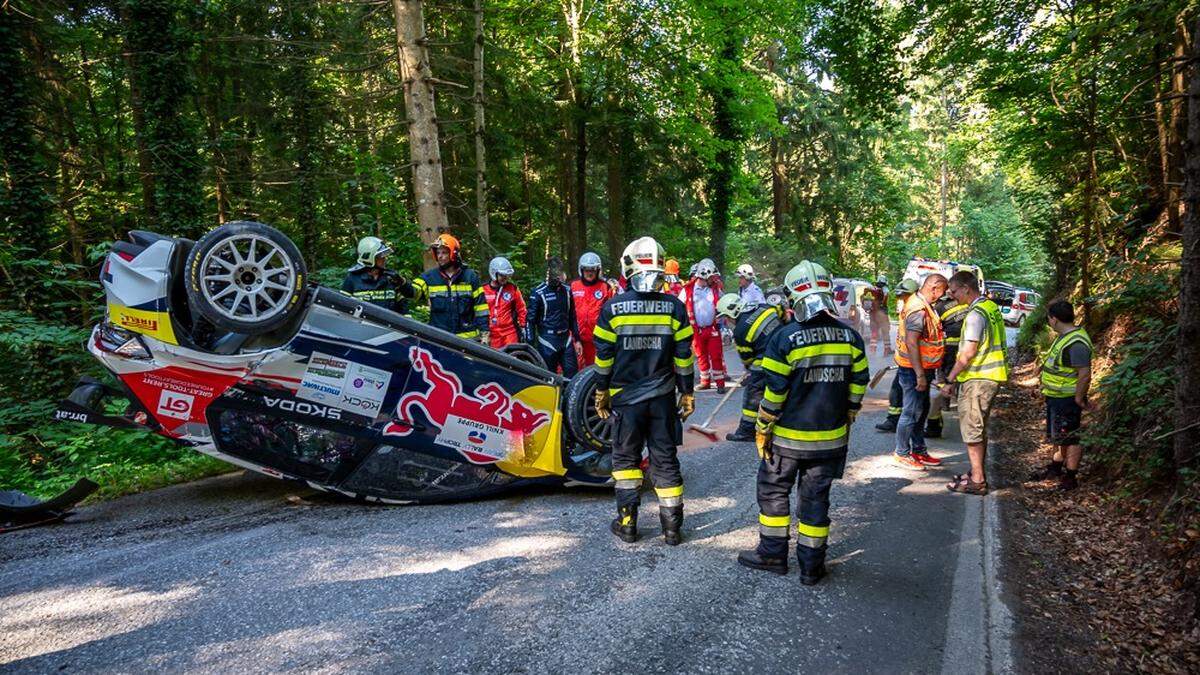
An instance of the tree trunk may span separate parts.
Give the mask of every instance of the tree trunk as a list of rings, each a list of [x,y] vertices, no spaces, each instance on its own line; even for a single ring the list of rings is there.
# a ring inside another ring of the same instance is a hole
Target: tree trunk
[[[1193,44],[1190,84],[1187,94],[1187,138],[1183,154],[1185,159],[1184,174],[1185,184],[1183,194],[1181,277],[1178,327],[1178,370],[1175,424],[1178,431],[1174,437],[1174,461],[1176,469],[1194,466],[1200,446],[1200,427],[1194,426],[1200,418],[1200,68],[1196,64],[1200,57],[1200,48]],[[1197,19],[1194,35],[1200,35],[1200,19]]]
[[[421,0],[394,0],[394,6],[400,74],[404,87],[405,106],[408,123],[410,153],[413,170],[413,188],[418,224],[422,241],[428,245],[441,233],[449,228],[444,198],[444,186],[435,105],[434,84],[426,46],[426,38]]]
[[[473,98],[474,112],[474,129],[476,172],[475,190],[476,194],[477,224],[482,240],[490,246],[490,233],[487,202],[488,187],[486,173],[486,160],[484,134],[485,126],[484,91],[484,41],[482,0],[474,0],[474,94]]]

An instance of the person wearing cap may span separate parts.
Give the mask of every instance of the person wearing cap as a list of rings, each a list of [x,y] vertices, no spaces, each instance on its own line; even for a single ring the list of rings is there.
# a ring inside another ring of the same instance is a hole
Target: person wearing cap
[[[479,275],[462,261],[461,248],[458,239],[449,234],[443,232],[430,245],[430,249],[437,263],[436,267],[429,269],[411,282],[411,288],[407,290],[417,302],[429,302],[429,325],[446,331],[465,339],[477,340],[485,344],[490,343],[488,306]]]
[[[889,391],[887,416],[884,421],[875,425],[875,429],[882,432],[894,433],[900,416],[902,412],[903,400],[903,391],[900,384],[898,371],[893,377]],[[917,282],[912,279],[903,279],[894,290],[894,294],[901,307],[911,295],[917,291]],[[872,351],[869,347],[868,352]],[[890,329],[888,339],[890,338]]]
[[[520,290],[511,280],[515,270],[509,260],[503,257],[496,257],[489,264],[489,282],[483,288],[489,311],[490,346],[499,350],[507,345],[525,341],[527,313],[526,303]]]
[[[736,269],[736,273],[739,287],[738,294],[742,301],[749,306],[756,305],[766,305],[767,303],[765,296],[756,282],[756,274],[754,268],[749,264],[742,264]]]
[[[884,356],[892,355],[890,320],[888,310],[888,297],[887,280],[885,275],[880,274],[872,288],[868,291],[872,300],[872,307],[870,315],[870,327],[871,333],[868,351],[874,353],[877,342],[883,351]],[[915,288],[907,294],[915,293]],[[905,284],[903,279],[900,284]]]
[[[832,279],[823,266],[806,260],[793,267],[784,278],[794,312],[793,319],[773,332],[761,364],[767,383],[756,420],[756,444],[760,458],[756,488],[759,511],[759,541],[756,548],[740,552],[736,560],[743,566],[784,575],[788,571],[788,542],[795,522],[796,554],[802,585],[814,585],[826,575],[825,562],[830,526],[830,493],[833,481],[843,476],[852,424],[859,412],[869,379],[869,367],[862,337],[838,319],[832,294]],[[799,486],[795,519],[791,515],[791,490]]]
[[[355,298],[383,308],[403,313],[406,308],[405,290],[411,291],[403,276],[387,268],[387,258],[393,250],[377,237],[369,236],[362,239],[358,242],[356,264],[350,268],[342,284],[341,290]]]
[[[602,263],[599,255],[593,252],[586,252],[581,256],[577,267],[579,278],[571,282],[570,290],[578,333],[578,367],[582,369],[593,364],[595,360],[595,346],[593,333],[601,308],[605,302],[615,294],[612,288],[602,276]]]

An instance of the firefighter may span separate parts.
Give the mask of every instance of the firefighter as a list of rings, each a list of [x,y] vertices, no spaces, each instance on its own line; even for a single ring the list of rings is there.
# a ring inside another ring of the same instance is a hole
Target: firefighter
[[[704,390],[714,383],[718,393],[724,393],[726,376],[720,326],[716,313],[716,302],[722,293],[722,286],[719,273],[712,260],[706,258],[696,264],[693,275],[681,292],[694,333],[693,348],[696,356],[700,377],[697,389]]]
[[[578,358],[577,347],[579,334],[570,289],[565,285],[562,261],[555,256],[547,261],[546,281],[534,288],[530,295],[528,322],[529,339],[541,355],[549,370],[557,373],[560,369],[563,376],[569,378],[577,374]]]
[[[887,416],[885,420],[875,425],[875,429],[882,432],[895,433],[898,420],[902,412],[903,394],[898,373],[893,376],[889,391]],[[894,293],[900,306],[904,304],[909,296],[917,291],[917,282],[912,279],[904,279],[897,286]],[[874,353],[874,348],[869,346],[868,351]],[[886,338],[890,340],[890,327]]]
[[[748,442],[755,440],[755,422],[765,386],[765,378],[762,371],[762,360],[770,337],[783,322],[783,314],[780,308],[766,304],[755,304],[747,302],[734,293],[727,293],[718,300],[718,314],[734,322],[733,341],[748,374],[743,383],[743,405],[738,428],[725,436],[726,440],[736,442]]]
[[[749,305],[766,305],[767,301],[761,289],[756,282],[756,272],[750,264],[742,264],[737,268],[736,272],[739,288],[738,293],[742,300]]]
[[[486,344],[490,341],[488,334],[488,307],[479,275],[463,263],[459,241],[450,234],[443,233],[429,246],[438,265],[428,270],[414,280],[404,291],[419,302],[428,300],[430,309],[429,324],[465,339],[474,339]]]
[[[387,269],[387,257],[393,251],[380,238],[369,236],[361,239],[357,245],[357,263],[349,269],[341,287],[342,291],[360,300],[394,311],[402,311],[405,298],[401,291],[409,286],[403,277],[397,273]]]
[[[484,286],[484,294],[489,310],[490,346],[499,350],[507,345],[525,341],[527,310],[525,301],[518,287],[509,280],[515,272],[510,262],[504,257],[496,257],[489,264],[489,283]]]
[[[957,303],[948,293],[934,305],[934,309],[938,312],[945,336],[945,348],[943,361],[938,370],[938,378],[944,383],[956,359],[962,327],[968,307]],[[943,412],[949,407],[950,397],[946,389],[940,389],[931,401],[929,416],[926,425],[925,438],[941,438],[943,430]]]
[[[858,413],[869,379],[868,361],[862,336],[838,320],[832,294],[832,278],[821,265],[804,260],[789,271],[784,280],[794,309],[794,319],[774,332],[766,348],[762,367],[767,384],[756,422],[756,442],[761,460],[757,478],[760,536],[757,548],[739,553],[738,562],[748,567],[786,575],[790,523],[790,491],[798,482],[797,553],[802,585],[815,585],[824,575],[829,525],[829,495],[832,481],[842,477],[847,454],[850,426]]]
[[[613,290],[601,275],[602,265],[599,255],[593,252],[587,252],[580,257],[578,266],[579,278],[571,283],[570,289],[579,339],[579,369],[589,366],[595,361],[595,347],[593,339],[593,330],[603,304],[614,295]]]
[[[643,472],[640,467],[643,447],[648,450],[650,472],[658,501],[661,527],[667,545],[680,544],[683,518],[683,482],[676,448],[682,441],[682,423],[694,412],[692,330],[683,302],[665,292],[663,248],[651,237],[642,237],[630,243],[621,257],[622,272],[630,288],[604,304],[595,329],[597,386],[594,405],[601,418],[612,418],[613,453],[612,463],[618,517],[611,522],[610,530],[623,541],[632,543],[638,539],[637,522]]]

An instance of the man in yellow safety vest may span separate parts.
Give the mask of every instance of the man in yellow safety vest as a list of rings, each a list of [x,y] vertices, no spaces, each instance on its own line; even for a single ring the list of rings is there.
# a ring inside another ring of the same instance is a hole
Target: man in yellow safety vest
[[[987,493],[985,465],[987,445],[986,426],[996,394],[1001,384],[1007,381],[1006,336],[1003,318],[996,303],[980,294],[978,281],[973,272],[962,271],[953,275],[949,283],[949,291],[957,302],[969,306],[963,325],[956,362],[948,375],[944,395],[951,396],[958,388],[960,428],[963,441],[967,446],[971,467],[970,473],[958,475],[947,487],[952,491],[983,496]]]
[[[1051,463],[1041,471],[1033,476],[1034,480],[1059,479],[1060,489],[1069,490],[1078,486],[1076,475],[1082,458],[1082,448],[1078,435],[1083,411],[1089,407],[1088,395],[1091,379],[1092,342],[1085,329],[1075,325],[1072,305],[1064,300],[1058,300],[1047,306],[1048,322],[1057,337],[1043,359],[1040,376],[1040,390],[1046,401],[1046,422],[1047,438],[1053,449]]]

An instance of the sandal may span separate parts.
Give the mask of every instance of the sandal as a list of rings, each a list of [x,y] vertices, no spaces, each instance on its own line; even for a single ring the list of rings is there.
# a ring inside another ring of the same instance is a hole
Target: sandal
[[[988,490],[986,481],[977,483],[971,481],[969,474],[959,474],[954,477],[951,483],[947,484],[947,489],[951,491],[966,494],[982,496],[987,494]]]

